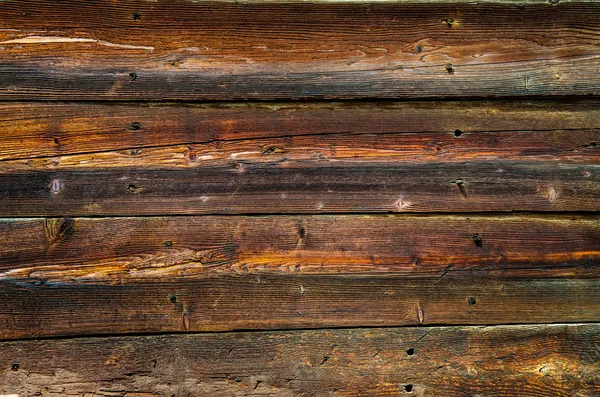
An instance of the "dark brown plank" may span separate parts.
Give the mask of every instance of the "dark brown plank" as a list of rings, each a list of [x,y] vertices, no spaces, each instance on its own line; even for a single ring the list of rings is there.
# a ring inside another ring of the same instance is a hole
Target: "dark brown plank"
[[[533,217],[315,216],[311,217],[190,217],[158,218],[15,220],[2,222],[0,310],[1,337],[6,339],[68,335],[203,331],[246,329],[281,329],[359,326],[395,326],[413,324],[487,324],[600,321],[600,281],[596,265],[600,256],[600,231],[597,217]]]
[[[425,157],[454,161],[463,161],[475,158],[500,159],[552,159],[571,162],[590,157],[600,149],[600,100],[576,100],[422,102],[271,103],[165,104],[48,103],[40,102],[0,103],[0,160],[79,154],[123,150],[139,164],[138,156],[161,149],[167,153],[170,146],[182,145],[174,149],[179,156],[167,161],[154,161],[160,164],[191,164],[182,148],[189,146],[199,162],[206,163],[209,155],[222,160],[229,159],[256,160],[262,156],[251,153],[267,151],[269,160],[319,158],[323,159],[393,157],[409,156],[410,162]],[[99,158],[98,154],[69,161],[63,158],[53,158],[49,163],[88,164]],[[105,166],[124,163],[113,155],[104,162]],[[419,133],[397,137],[401,133]]]
[[[0,392],[26,396],[84,395],[132,397],[165,396],[382,396],[480,396],[484,395],[536,397],[592,397],[600,394],[600,354],[597,347],[600,343],[600,328],[597,324],[573,325],[380,329],[372,329],[210,334],[187,336],[179,335],[8,342],[0,343]]]
[[[156,215],[179,214],[332,213],[360,212],[365,213],[422,212],[531,211],[600,211],[600,170],[597,164],[562,164],[549,161],[473,161],[454,163],[431,161],[409,163],[389,161],[358,162],[352,161],[329,162],[317,160],[311,161],[247,162],[237,161],[222,165],[181,169],[163,168],[154,164],[141,168],[124,167],[86,170],[31,170],[0,173],[0,216]]]
[[[384,98],[558,95],[593,95],[598,93],[600,3],[586,1],[490,2],[391,2],[362,4],[354,2],[270,3],[191,2],[182,0],[163,2],[97,0],[84,2],[73,0],[57,3],[38,0],[6,0],[0,9],[2,64],[0,68],[0,99],[132,99],[187,100],[210,99]]]

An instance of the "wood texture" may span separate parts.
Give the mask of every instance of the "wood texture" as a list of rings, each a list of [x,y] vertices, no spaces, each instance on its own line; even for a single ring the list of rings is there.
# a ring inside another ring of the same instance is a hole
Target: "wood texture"
[[[413,98],[486,96],[593,95],[598,93],[600,4],[584,1],[441,3],[257,3],[193,2],[180,0],[165,2],[95,0],[83,2],[72,0],[62,2],[60,6],[41,0],[6,0],[0,9],[1,33],[0,99],[73,100],[121,99],[148,100],[355,98]]]
[[[173,105],[39,104],[20,103],[1,106],[3,137],[0,147],[0,184],[0,216],[51,216],[280,213],[533,211],[600,211],[600,139],[598,101],[582,101],[408,103]]]
[[[351,216],[273,217],[201,217],[19,220],[3,222],[0,252],[3,252],[0,295],[0,322],[3,339],[98,334],[372,326],[395,326],[415,324],[487,324],[600,321],[600,286],[596,264],[600,256],[598,217],[380,216]]]
[[[227,166],[199,167],[182,170],[151,168],[115,168],[86,171],[31,171],[0,174],[0,214],[6,216],[156,215],[173,214],[334,213],[355,212],[370,213],[516,211],[600,211],[600,166],[594,165],[496,161],[453,163],[404,163],[372,162],[367,164],[344,162],[324,164],[318,161],[305,163],[287,161],[283,163],[235,163]]]
[[[100,152],[123,151],[139,165],[137,158],[157,148],[169,153],[169,147],[179,155],[170,161],[182,163],[181,149],[190,145],[199,163],[205,164],[210,158],[257,160],[257,151],[281,158],[359,158],[411,156],[403,159],[415,160],[427,156],[447,160],[466,160],[476,158],[550,158],[568,161],[583,158],[596,158],[600,145],[600,101],[595,99],[575,100],[545,100],[532,101],[514,100],[441,102],[325,102],[184,104],[124,103],[0,102],[0,160],[96,153],[94,157],[76,158],[81,165],[94,162]],[[124,160],[113,154],[103,165],[123,164]],[[60,157],[51,159],[51,163],[67,161]],[[400,137],[393,136],[401,133],[419,133]],[[155,162],[163,166],[171,163],[163,160]]]
[[[598,379],[600,356],[596,347],[600,342],[600,328],[596,325],[546,325],[532,326],[372,329],[210,334],[187,336],[159,336],[6,342],[0,343],[0,392],[24,395],[62,396],[67,395],[138,397],[143,396],[333,396],[464,396],[593,397],[600,393]]]
[[[600,2],[587,0],[314,0],[283,1],[141,0],[0,0],[0,397],[47,396],[125,397],[246,396],[316,397],[329,396],[592,397],[600,395],[600,101]]]

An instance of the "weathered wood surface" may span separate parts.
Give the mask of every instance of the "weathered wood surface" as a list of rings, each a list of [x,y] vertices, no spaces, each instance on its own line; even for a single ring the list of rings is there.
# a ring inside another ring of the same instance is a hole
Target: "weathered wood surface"
[[[8,342],[0,343],[0,392],[27,396],[38,395],[47,396],[68,395],[138,397],[159,396],[434,396],[453,396],[593,397],[599,394],[600,353],[597,348],[600,343],[600,327],[596,325],[540,325],[526,326],[381,329],[369,329],[210,334],[187,336],[181,335]]]
[[[213,274],[200,279],[188,280],[170,276],[169,280],[162,281],[158,278],[141,281],[125,278],[112,284],[98,284],[68,281],[39,283],[31,280],[1,280],[0,322],[2,339],[39,338],[91,335],[110,335],[145,333],[323,328],[393,326],[444,324],[521,324],[567,322],[600,322],[600,287],[597,270],[558,269],[541,271],[499,271],[449,272],[444,276],[415,278],[400,274],[341,275],[287,274],[243,275]],[[584,274],[580,276],[564,276],[563,273]]]
[[[435,212],[522,211],[600,211],[600,166],[589,164],[561,164],[520,161],[476,161],[457,163],[432,162],[420,163],[376,162],[365,163],[347,162],[324,163],[318,160],[307,162],[248,163],[238,162],[229,165],[183,169],[141,168],[103,168],[91,170],[24,171],[0,174],[0,216],[158,215],[173,214],[333,213],[354,212],[370,213]]]
[[[0,216],[163,215],[167,214],[389,212],[551,211],[600,211],[600,101],[587,100],[570,103],[551,101],[524,102],[292,104],[136,105],[15,103],[2,105],[0,154]]]
[[[600,232],[598,217],[469,216],[351,216],[269,217],[204,217],[4,220],[1,226],[0,323],[3,339],[75,335],[256,329],[278,329],[425,324],[486,324],[600,321],[600,284],[596,265],[600,256]]]
[[[3,0],[0,9],[0,397],[47,396],[295,396],[591,397],[600,395],[600,102],[600,2],[585,0],[498,0],[292,1],[99,0],[81,1]],[[421,102],[386,99],[428,99]]]
[[[171,104],[143,103],[104,103],[8,102],[0,103],[0,160],[97,153],[85,158],[75,158],[70,165],[94,163],[100,152],[133,150],[124,152],[139,166],[153,163],[139,163],[138,157],[161,150],[165,159],[172,150],[174,165],[190,165],[181,155],[182,148],[189,146],[199,162],[241,158],[256,161],[262,153],[295,159],[318,158],[354,158],[393,157],[411,161],[429,157],[451,161],[467,160],[475,158],[496,159],[556,159],[562,162],[596,158],[600,147],[600,101],[594,99],[576,100],[421,102],[355,102]],[[112,153],[103,165],[122,164],[126,161]],[[50,164],[68,162],[62,157],[52,159]],[[155,162],[163,166],[171,163],[163,159]],[[8,166],[0,163],[0,170]]]
[[[149,100],[348,98],[383,98],[557,95],[594,95],[600,92],[597,70],[600,66],[600,4],[590,1],[419,3],[355,3],[351,2],[285,3],[245,3],[177,1],[162,2],[97,0],[84,2],[73,0],[57,3],[38,0],[5,0],[0,8],[1,32],[0,98],[36,100],[122,99]]]

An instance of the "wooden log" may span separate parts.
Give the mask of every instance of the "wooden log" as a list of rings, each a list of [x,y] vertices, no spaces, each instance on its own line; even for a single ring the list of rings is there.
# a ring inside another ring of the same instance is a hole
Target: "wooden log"
[[[600,321],[600,285],[596,263],[600,259],[598,217],[420,216],[317,216],[309,217],[202,217],[20,220],[4,221],[1,225],[0,321],[1,339],[150,332],[181,332],[252,329],[278,329],[435,324],[487,324]]]
[[[596,347],[600,342],[600,327],[596,324],[573,325],[504,326],[496,327],[455,327],[313,330],[304,331],[145,336],[6,342],[0,343],[0,392],[12,395],[32,396],[83,395],[132,397],[205,395],[218,396],[405,396],[474,396],[478,395],[542,397],[559,396],[591,397],[600,394],[600,357]]]
[[[192,2],[183,0],[163,2],[95,0],[85,2],[69,0],[60,4],[39,0],[6,0],[0,10],[2,64],[0,68],[0,99],[73,100],[121,99],[194,100],[340,98],[374,98],[487,97],[557,95],[594,95],[598,93],[600,4],[591,1],[425,2],[359,2],[271,3]]]

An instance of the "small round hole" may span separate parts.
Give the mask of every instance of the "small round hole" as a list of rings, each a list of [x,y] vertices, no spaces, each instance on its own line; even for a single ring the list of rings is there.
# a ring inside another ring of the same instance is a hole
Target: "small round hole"
[[[60,143],[60,142],[59,138],[55,138],[54,137],[53,142],[55,145],[59,145]]]
[[[19,371],[20,367],[21,366],[17,363],[15,363],[11,365],[11,370],[17,372],[15,371]]]
[[[134,72],[130,72],[129,75],[129,77],[131,81],[135,81],[137,78],[137,74]]]
[[[413,389],[413,385],[409,384],[404,386],[405,391],[410,393],[410,391],[411,393]]]
[[[475,305],[477,302],[476,298],[474,297],[469,297],[468,300],[469,305]]]
[[[137,12],[132,15],[132,19],[135,21],[139,21],[141,18],[141,14]]]
[[[166,247],[171,247],[173,246],[173,242],[171,241],[165,241],[163,245]]]
[[[137,122],[133,122],[130,127],[131,130],[137,131],[142,129],[142,127],[141,123]]]
[[[477,233],[475,234],[473,234],[472,239],[476,246],[478,247],[482,247],[483,245],[482,236]]]
[[[454,132],[454,136],[458,138],[459,136],[460,138],[463,133],[461,130],[457,129]]]
[[[177,296],[175,295],[170,295],[170,299],[169,297],[171,303],[176,304],[177,302]]]
[[[414,348],[410,348],[406,350],[406,354],[410,356],[414,355],[415,354],[415,350]]]
[[[421,53],[422,51],[422,47],[419,45],[418,44],[415,48],[415,50],[417,53]]]

